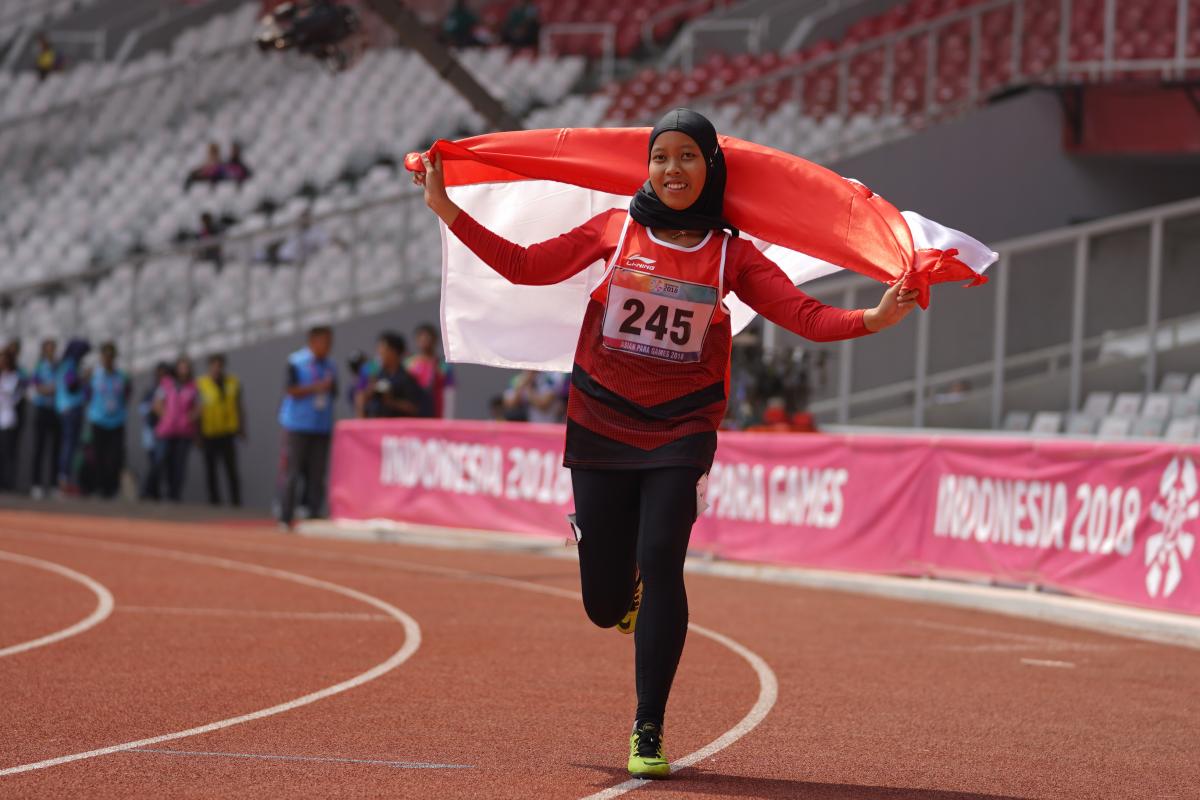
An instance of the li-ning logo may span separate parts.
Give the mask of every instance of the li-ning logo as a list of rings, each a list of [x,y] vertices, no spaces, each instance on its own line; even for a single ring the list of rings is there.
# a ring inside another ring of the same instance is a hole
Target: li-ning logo
[[[639,254],[634,254],[625,259],[626,266],[653,271],[655,268],[656,260],[644,257]]]
[[[1184,530],[1184,524],[1200,517],[1200,500],[1195,499],[1199,490],[1196,467],[1191,459],[1177,457],[1172,459],[1161,477],[1159,490],[1160,500],[1151,502],[1150,517],[1163,526],[1146,540],[1144,557],[1147,568],[1146,587],[1150,597],[1170,597],[1183,578],[1182,563],[1190,558],[1195,547],[1195,534]]]

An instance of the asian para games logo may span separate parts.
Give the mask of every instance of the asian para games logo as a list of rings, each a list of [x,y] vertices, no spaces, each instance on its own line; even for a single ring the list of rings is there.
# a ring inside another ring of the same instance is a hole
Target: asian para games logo
[[[1195,534],[1184,530],[1185,524],[1200,517],[1200,501],[1196,498],[1199,490],[1196,467],[1190,458],[1177,457],[1172,459],[1160,479],[1159,498],[1151,503],[1149,516],[1163,527],[1147,539],[1145,547],[1145,563],[1147,567],[1146,588],[1150,597],[1170,597],[1183,578],[1182,562],[1190,558],[1195,547]]]
[[[650,271],[654,271],[656,262],[654,259],[647,258],[638,254],[633,254],[625,259],[626,266],[629,266]]]

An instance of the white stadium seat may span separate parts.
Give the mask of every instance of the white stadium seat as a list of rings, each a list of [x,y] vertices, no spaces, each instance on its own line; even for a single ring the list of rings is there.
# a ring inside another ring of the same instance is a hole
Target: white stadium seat
[[[1117,395],[1113,404],[1110,415],[1114,417],[1121,417],[1132,418],[1137,416],[1140,412],[1143,399],[1141,393],[1127,392],[1122,392]]]
[[[1127,416],[1119,416],[1111,415],[1101,420],[1098,428],[1097,435],[1102,438],[1121,438],[1129,436],[1132,430],[1134,418]]]
[[[1191,441],[1200,440],[1200,416],[1191,416],[1171,420],[1166,427],[1164,438],[1174,441]]]
[[[1112,407],[1113,399],[1113,393],[1102,391],[1093,391],[1088,394],[1083,408],[1082,413],[1091,417],[1099,418],[1108,415]]]
[[[1063,415],[1058,412],[1043,411],[1035,413],[1030,431],[1037,433],[1043,433],[1056,434],[1061,431],[1063,422]]]

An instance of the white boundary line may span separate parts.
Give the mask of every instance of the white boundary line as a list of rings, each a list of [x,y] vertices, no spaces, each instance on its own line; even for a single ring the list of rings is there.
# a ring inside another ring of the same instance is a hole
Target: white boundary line
[[[94,627],[109,617],[114,607],[114,600],[110,591],[102,584],[90,577],[57,563],[7,551],[0,551],[0,559],[49,571],[81,584],[91,591],[97,598],[96,607],[88,616],[72,625],[41,637],[0,649],[0,657],[6,657],[58,642],[80,634]]]
[[[412,617],[383,600],[348,587],[296,573],[245,562],[169,549],[126,544],[57,534],[41,534],[39,538],[50,538],[102,549],[133,553],[196,563],[289,581],[313,588],[326,590],[358,601],[377,608],[400,623],[404,627],[405,639],[403,646],[384,661],[352,678],[301,697],[260,710],[175,732],[1,769],[0,777],[41,769],[203,734],[290,711],[363,685],[391,671],[409,659],[419,648],[421,641],[420,627]]]
[[[326,560],[377,565],[384,564],[455,578],[495,584],[581,602],[581,595],[577,592],[535,582],[404,560],[358,554],[308,550],[256,542],[205,539],[204,543],[210,546],[289,555],[293,557],[315,557]],[[778,695],[778,679],[768,664],[750,649],[723,634],[695,623],[689,623],[690,630],[729,649],[748,663],[758,677],[759,693],[753,706],[736,725],[705,746],[673,761],[672,771],[691,766],[730,746],[755,728],[767,715],[776,703]],[[589,800],[617,797],[650,782],[631,779],[583,798]],[[90,543],[98,546],[156,551],[160,549],[131,545],[126,545],[55,534],[44,534],[51,537]],[[140,747],[163,740],[129,743],[124,749]],[[199,538],[182,533],[188,540]],[[212,561],[225,561],[213,556]],[[160,552],[188,554],[164,550]],[[195,556],[206,560],[211,557]],[[264,571],[270,568],[255,567]]]

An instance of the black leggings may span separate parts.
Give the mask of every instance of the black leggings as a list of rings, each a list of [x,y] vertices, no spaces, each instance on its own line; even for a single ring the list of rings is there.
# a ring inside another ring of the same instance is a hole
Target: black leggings
[[[577,525],[580,531],[579,556],[583,602],[589,618],[600,627],[613,627],[628,613],[639,572],[645,587],[634,636],[637,698],[636,721],[653,721],[662,726],[667,700],[684,645],[688,621],[688,608],[683,576],[683,567],[692,526],[696,518],[696,484],[703,473],[699,468],[676,467],[638,470],[572,470]]]

